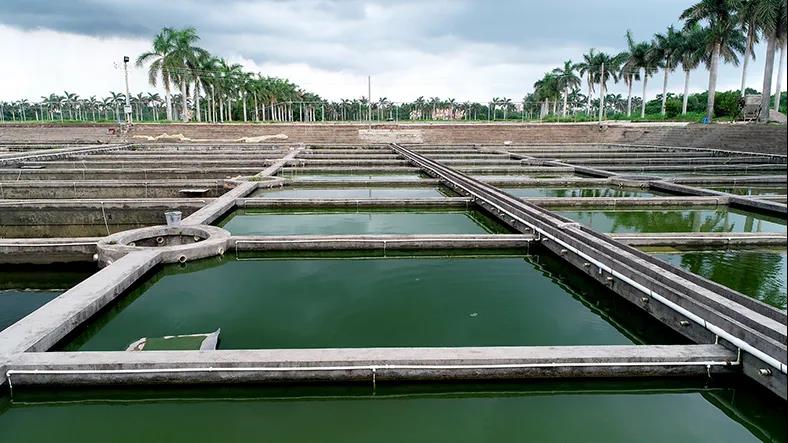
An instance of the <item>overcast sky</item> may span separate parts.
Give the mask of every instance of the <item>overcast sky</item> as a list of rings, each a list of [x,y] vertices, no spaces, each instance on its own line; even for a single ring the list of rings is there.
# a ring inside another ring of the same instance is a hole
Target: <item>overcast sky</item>
[[[328,99],[366,96],[366,76],[372,75],[373,99],[384,97],[396,101],[411,100],[421,95],[488,102],[494,95],[520,100],[542,74],[569,59],[577,62],[590,47],[612,52],[625,49],[625,32],[629,27],[637,39],[649,39],[672,23],[680,26],[677,17],[692,0],[633,1],[629,0],[530,0],[371,0],[250,0],[244,1],[176,0],[0,0],[0,59],[3,67],[0,100],[39,99],[42,95],[65,90],[87,96],[123,90],[122,55],[136,56],[149,48],[152,37],[163,27],[195,26],[201,38],[201,46],[229,61],[243,64],[249,71],[286,78]],[[718,90],[738,89],[741,69],[726,65],[721,68]],[[747,85],[761,89],[765,46],[756,48],[757,59],[752,65]],[[130,75],[132,93],[151,90],[144,69],[132,68]],[[701,70],[694,72],[690,87],[695,91],[706,89],[708,74]],[[669,88],[678,92],[684,86],[682,73],[672,74]],[[661,91],[661,75],[649,83],[649,96]],[[623,84],[612,89],[625,94]]]

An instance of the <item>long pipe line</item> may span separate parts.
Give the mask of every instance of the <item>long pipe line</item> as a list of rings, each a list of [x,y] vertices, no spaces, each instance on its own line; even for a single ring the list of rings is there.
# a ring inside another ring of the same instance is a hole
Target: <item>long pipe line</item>
[[[755,356],[783,373],[787,373],[788,369],[785,364],[721,328],[715,325],[648,288],[635,281],[552,235],[504,209],[499,205],[482,198],[497,209],[527,226],[541,235],[550,239],[595,265],[600,269],[607,272],[659,301],[670,308],[688,318],[718,336],[723,338],[745,351]],[[444,174],[448,174],[467,182],[472,186],[481,187],[484,192],[484,187],[474,183],[474,180],[461,176],[436,162],[434,162],[423,156],[419,156],[395,145],[418,160],[429,163],[434,163],[432,168],[442,169]],[[500,194],[496,191],[486,190],[492,194]],[[481,199],[481,194],[476,196]],[[466,187],[470,186],[466,182]]]

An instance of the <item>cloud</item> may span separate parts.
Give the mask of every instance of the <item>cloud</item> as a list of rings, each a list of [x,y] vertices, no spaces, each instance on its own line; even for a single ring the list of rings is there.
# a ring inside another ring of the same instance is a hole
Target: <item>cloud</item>
[[[638,39],[645,39],[674,22],[690,0],[667,0],[634,4],[621,0],[600,0],[591,5],[581,0],[549,2],[450,0],[300,0],[232,0],[219,4],[209,0],[137,0],[133,2],[114,0],[3,0],[3,13],[0,17],[0,56],[8,61],[0,91],[0,99],[35,98],[53,91],[74,90],[81,95],[106,95],[109,90],[121,90],[123,76],[113,65],[125,54],[134,57],[149,47],[152,36],[163,26],[195,26],[202,38],[201,46],[254,72],[285,77],[326,98],[357,97],[366,93],[366,75],[373,75],[373,95],[400,101],[423,95],[449,97],[465,100],[488,100],[495,95],[520,99],[543,73],[569,59],[577,60],[591,47],[613,52],[623,48],[625,28],[631,28]],[[737,67],[722,66],[719,89],[737,88],[739,76]],[[133,68],[130,75],[133,90],[149,90],[144,71]],[[763,56],[751,66],[751,86],[760,85]],[[693,72],[691,90],[705,89],[706,72]],[[671,76],[670,89],[678,92],[684,84],[680,72]],[[650,82],[649,97],[661,90],[661,75]],[[623,85],[612,86],[612,92],[625,93]]]

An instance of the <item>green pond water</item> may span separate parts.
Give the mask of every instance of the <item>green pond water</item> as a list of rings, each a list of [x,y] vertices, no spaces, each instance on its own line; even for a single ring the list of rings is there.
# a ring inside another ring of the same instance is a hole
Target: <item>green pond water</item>
[[[401,173],[391,174],[377,173],[373,174],[355,173],[348,173],[344,174],[334,173],[314,173],[292,174],[280,174],[281,177],[292,179],[305,180],[334,180],[357,181],[380,181],[421,180],[429,177],[415,172],[413,173]]]
[[[719,186],[717,187],[707,187],[707,189],[715,190],[740,195],[757,195],[768,196],[785,195],[787,194],[787,190],[786,186]]]
[[[518,384],[388,385],[379,383],[374,392],[369,385],[324,387],[317,386],[247,387],[175,390],[167,388],[123,390],[42,391],[16,388],[13,400],[0,398],[0,434],[4,441],[18,443],[61,442],[65,443],[212,442],[394,442],[524,442],[657,443],[668,442],[723,443],[786,442],[785,402],[755,395],[747,386],[727,385],[707,387],[698,381],[648,382],[599,382],[541,383]]]
[[[482,181],[493,181],[516,180],[536,179],[543,178],[572,178],[577,176],[570,173],[530,173],[526,174],[521,174],[472,174],[471,176],[476,179]]]
[[[744,168],[737,170],[653,170],[649,171],[635,170],[622,170],[610,171],[620,175],[652,175],[664,177],[710,176],[767,176],[771,175],[778,176],[785,176],[785,170],[774,169],[762,170],[746,170]]]
[[[309,257],[207,260],[180,266],[165,266],[62,343],[64,350],[121,350],[138,338],[210,332],[222,328],[219,349],[424,346],[558,345],[581,344],[678,343],[684,340],[605,288],[561,265],[558,258],[542,253],[523,256],[468,256],[374,258]]]
[[[502,190],[516,197],[570,197],[583,197],[587,198],[602,197],[613,197],[617,198],[630,197],[653,197],[657,195],[664,195],[657,192],[634,188],[604,187],[569,187],[551,188],[541,187],[537,188],[527,187],[501,187]]]
[[[786,309],[786,300],[788,264],[788,256],[785,250],[780,251],[772,250],[745,250],[656,252],[652,254],[669,263],[781,309]]]
[[[36,266],[4,265],[0,266],[0,330],[4,329],[35,310],[90,275],[94,271],[92,263],[82,265],[58,266]]]
[[[313,235],[372,234],[468,234],[503,233],[508,231],[491,217],[477,211],[455,211],[431,210],[407,211],[377,210],[330,210],[278,211],[251,209],[235,210],[218,225],[235,235]]]
[[[346,187],[326,188],[292,187],[260,189],[253,193],[251,197],[267,197],[280,199],[289,198],[320,199],[338,198],[349,199],[382,199],[389,198],[393,199],[436,198],[456,195],[447,188],[439,187],[415,187]]]
[[[714,209],[691,209],[685,210],[675,209],[629,210],[625,209],[609,210],[588,210],[584,211],[566,210],[558,210],[557,213],[602,232],[609,233],[647,233],[670,232],[786,232],[786,220],[778,218],[725,207],[719,207]]]

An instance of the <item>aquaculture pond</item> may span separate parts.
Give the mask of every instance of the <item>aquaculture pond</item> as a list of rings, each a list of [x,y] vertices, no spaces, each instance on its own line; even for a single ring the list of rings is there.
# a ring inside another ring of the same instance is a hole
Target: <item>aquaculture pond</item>
[[[276,442],[425,442],[532,442],[655,443],[671,442],[722,443],[786,442],[785,402],[758,395],[749,387],[733,384],[707,385],[705,381],[691,381],[537,382],[522,384],[376,385],[332,386],[226,387],[182,389],[167,388],[123,390],[34,390],[16,387],[13,399],[0,397],[0,433],[4,441],[33,443],[56,442],[103,443],[110,437],[113,443],[165,442],[178,443],[271,441]],[[86,432],[86,419],[91,427]]]
[[[418,172],[408,173],[355,173],[350,172],[346,173],[300,173],[296,174],[288,173],[281,173],[279,176],[290,179],[324,181],[331,180],[354,181],[402,181],[421,180],[429,177]]]
[[[569,198],[582,197],[586,198],[605,197],[623,198],[630,197],[646,198],[665,194],[653,191],[635,188],[629,188],[601,186],[599,187],[501,187],[502,190],[514,196],[525,198],[543,197],[560,198],[564,197]]]
[[[785,177],[786,170],[777,168],[769,169],[748,169],[744,166],[738,169],[726,169],[722,170],[708,169],[681,169],[659,170],[645,170],[635,169],[610,171],[620,175],[652,175],[664,177],[680,177],[703,176],[718,176],[722,177],[729,176],[766,176]],[[599,169],[605,169],[602,165]]]
[[[360,187],[329,187],[325,188],[309,187],[288,187],[265,189],[259,189],[253,193],[251,197],[267,197],[279,199],[295,199],[299,198],[310,199],[394,199],[437,198],[457,195],[445,187],[414,186],[402,187],[378,187],[362,186]]]
[[[610,210],[604,209],[578,210],[556,210],[557,213],[602,232],[611,233],[705,232],[786,232],[786,219],[725,207],[705,209],[620,209]]]
[[[467,234],[508,233],[507,228],[483,212],[472,210],[435,210],[423,209],[408,211],[402,211],[382,209],[376,210],[356,209],[302,210],[281,210],[241,209],[235,211],[217,224],[235,235],[295,235],[392,234]]]
[[[530,180],[544,178],[573,178],[578,176],[568,173],[538,173],[534,173],[506,174],[471,174],[472,177],[481,181],[486,182],[507,181]]]
[[[652,252],[652,254],[669,263],[781,309],[786,310],[786,293],[788,286],[786,282],[788,269],[788,257],[785,249],[781,250],[757,249],[742,249],[740,250],[723,250]]]
[[[0,331],[6,328],[86,278],[95,270],[95,264],[59,265],[15,265],[5,264],[0,266]]]
[[[685,341],[606,288],[567,268],[555,257],[543,253],[517,256],[486,255],[466,256],[440,252],[433,256],[403,256],[392,258],[317,256],[301,256],[211,259],[187,264],[165,266],[83,327],[62,345],[65,350],[121,350],[138,338],[209,332],[221,328],[220,349],[277,348],[455,346],[680,343]]]
[[[739,195],[766,196],[785,196],[787,193],[787,189],[785,185],[781,186],[711,186],[706,189],[716,190]]]

